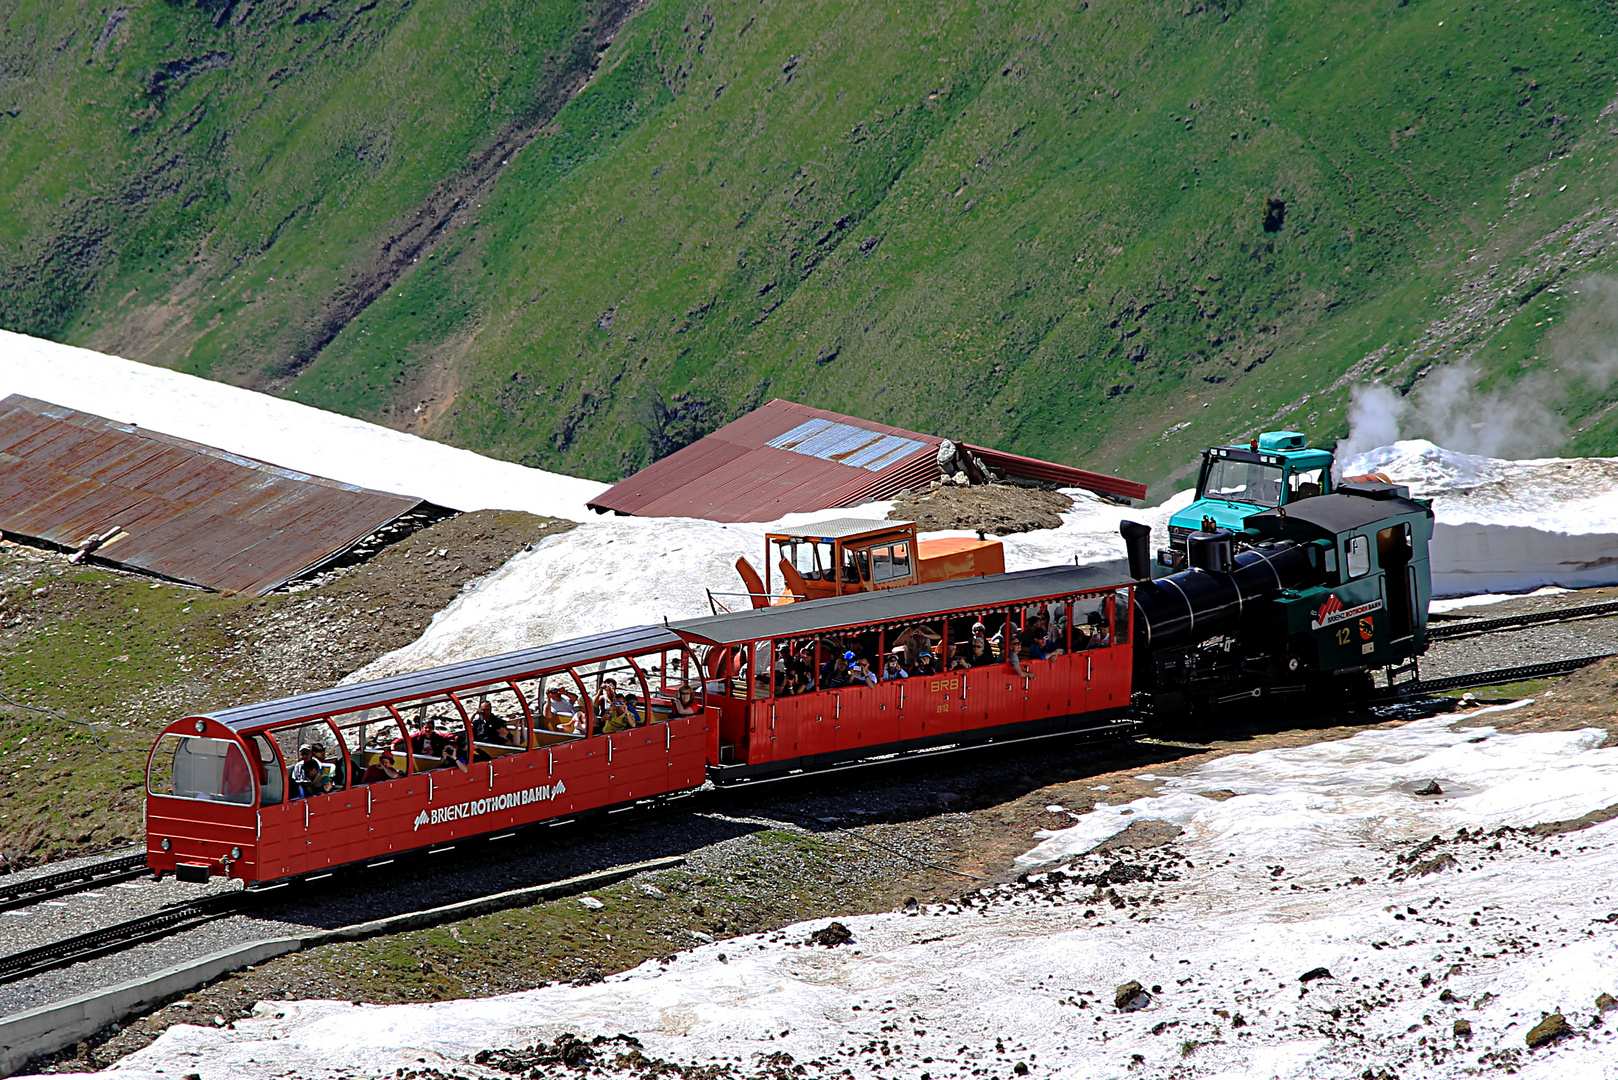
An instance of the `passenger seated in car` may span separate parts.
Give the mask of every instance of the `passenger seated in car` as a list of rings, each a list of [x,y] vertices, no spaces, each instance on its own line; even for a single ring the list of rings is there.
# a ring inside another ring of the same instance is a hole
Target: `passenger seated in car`
[[[602,727],[602,733],[608,735],[631,729],[637,726],[624,701],[620,699],[612,702],[608,707]]]
[[[510,746],[521,746],[521,738],[516,732],[512,730],[504,718],[494,716],[486,729],[484,741],[495,744]]]
[[[877,684],[877,676],[871,669],[868,661],[863,657],[859,657],[849,666],[848,677],[851,685],[866,685],[873,686]]]
[[[602,683],[599,691],[593,701],[594,708],[597,715],[604,715],[610,711],[611,704],[619,698],[616,680],[609,678]]]
[[[995,663],[993,652],[988,641],[983,636],[975,635],[968,647],[968,662],[971,667],[989,666]]]
[[[582,716],[576,695],[561,686],[551,686],[547,691],[547,699],[542,713],[543,723],[548,730],[569,734],[583,734],[581,726]]]
[[[1007,651],[1007,660],[1016,675],[1027,680],[1035,679],[1035,674],[1023,665],[1026,658],[1026,648],[1014,639],[1012,645]]]
[[[911,669],[911,674],[915,676],[931,676],[940,673],[934,654],[929,650],[923,650],[920,655],[917,662]]]
[[[854,652],[849,651],[828,661],[822,667],[820,684],[823,689],[831,689],[843,687],[850,684],[849,665],[855,658]]]
[[[687,686],[681,686],[677,691],[672,704],[672,715],[676,717],[687,717],[696,715],[698,711],[692,689]]]
[[[315,747],[310,744],[303,744],[299,749],[299,761],[289,769],[289,781],[295,798],[305,798],[331,791],[333,787],[332,779],[315,756]]]
[[[463,772],[469,771],[467,761],[462,748],[452,742],[443,747],[438,759],[431,768],[435,770],[451,768],[456,768]]]
[[[361,782],[368,784],[399,778],[405,774],[397,768],[395,756],[389,752],[384,752],[379,757],[377,762],[366,769]]]
[[[900,666],[900,660],[899,656],[891,654],[886,658],[881,676],[881,680],[885,682],[909,677],[909,673]]]
[[[493,730],[497,719],[493,713],[492,704],[486,699],[480,702],[472,718],[473,735],[476,740],[483,741],[490,741],[490,734]]]
[[[1100,610],[1090,612],[1087,621],[1088,640],[1086,648],[1099,648],[1109,646],[1112,640],[1110,630],[1105,616]]]
[[[440,730],[440,725],[444,719],[440,717],[428,717],[423,720],[421,729],[410,736],[409,746],[415,753],[433,756],[440,756],[444,746],[454,742],[454,738]]]
[[[639,696],[633,693],[626,693],[621,696],[625,706],[634,722],[634,726],[644,726],[645,721],[639,705]]]

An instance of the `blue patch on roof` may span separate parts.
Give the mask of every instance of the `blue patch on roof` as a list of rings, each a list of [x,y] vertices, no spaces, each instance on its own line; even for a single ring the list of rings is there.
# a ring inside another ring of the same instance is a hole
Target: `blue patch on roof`
[[[768,446],[876,472],[924,447],[925,443],[895,435],[881,433],[816,417],[767,442]]]

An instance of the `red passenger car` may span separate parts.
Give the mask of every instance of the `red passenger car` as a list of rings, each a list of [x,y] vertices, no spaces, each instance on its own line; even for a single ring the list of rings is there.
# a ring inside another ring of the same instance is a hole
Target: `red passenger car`
[[[218,872],[257,883],[314,873],[342,864],[391,858],[394,854],[698,786],[714,753],[696,662],[679,638],[664,628],[643,627],[182,719],[161,734],[149,758],[147,821],[149,867],[194,881]],[[607,710],[596,705],[609,681],[630,695],[643,726],[602,734]],[[694,715],[681,715],[679,687],[690,681]],[[382,767],[389,755],[400,775],[393,779]]]
[[[709,771],[717,782],[804,769],[880,754],[1114,725],[1123,719],[1131,699],[1132,654],[1130,640],[1131,584],[1109,567],[1058,566],[726,614],[670,624],[702,656],[709,675],[707,704],[718,717],[718,759]],[[875,682],[835,678],[832,669],[849,653],[874,658]],[[924,652],[932,655],[935,674],[914,674]],[[906,677],[881,677],[890,655]],[[794,674],[801,688],[808,670],[813,688],[792,694]],[[974,653],[974,630],[981,625],[984,648]]]
[[[1107,568],[1052,567],[630,629],[184,719],[168,726],[149,755],[147,808],[148,862],[154,871],[201,881],[218,872],[253,883],[305,875],[692,789],[710,778],[725,783],[903,752],[1077,730],[1113,730],[1123,719],[1130,699],[1132,586]]]

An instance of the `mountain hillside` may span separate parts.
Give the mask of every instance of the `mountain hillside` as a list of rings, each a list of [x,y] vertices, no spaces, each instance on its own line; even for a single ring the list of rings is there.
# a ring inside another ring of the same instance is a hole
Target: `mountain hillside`
[[[1510,3],[1044,0],[1005,3],[697,0],[153,0],[106,4],[0,1],[0,324],[282,394],[531,464],[612,480],[775,396],[1159,482],[1181,474],[1201,444],[1284,423],[1323,438],[1344,433],[1350,387],[1379,379],[1399,395],[1450,375],[1404,423],[1444,412],[1457,431],[1522,429],[1486,449],[1618,453],[1612,357],[1618,138],[1618,10],[1594,0],[1519,0]]]

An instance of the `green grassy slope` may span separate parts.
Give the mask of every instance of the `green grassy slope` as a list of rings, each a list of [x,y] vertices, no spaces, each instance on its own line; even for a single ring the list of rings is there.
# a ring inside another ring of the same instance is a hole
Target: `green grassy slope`
[[[514,459],[611,480],[772,396],[1160,481],[1208,442],[1285,422],[1320,436],[1341,432],[1348,385],[1370,377],[1409,387],[1428,364],[1471,360],[1496,387],[1563,363],[1606,323],[1574,281],[1613,268],[1606,225],[1618,179],[1612,168],[1618,13],[1594,0],[1151,3],[856,3],[849,0],[654,0],[633,10],[607,3],[130,3],[122,23],[107,9],[0,1],[0,266],[9,267],[0,323],[280,392]],[[1581,452],[1618,452],[1618,414],[1600,381],[1569,386],[1563,405]]]

